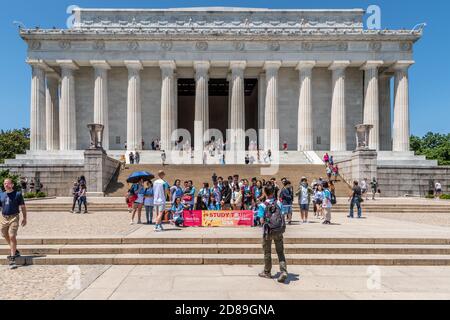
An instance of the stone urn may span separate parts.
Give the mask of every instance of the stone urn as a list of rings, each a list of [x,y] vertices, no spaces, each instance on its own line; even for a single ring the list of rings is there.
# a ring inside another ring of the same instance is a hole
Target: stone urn
[[[90,134],[91,141],[89,149],[94,150],[102,150],[103,134],[104,129],[104,125],[100,124],[88,124],[87,126],[89,130]]]
[[[369,150],[369,138],[370,132],[373,127],[373,125],[365,124],[362,124],[355,126],[356,134],[356,143],[357,147],[356,150]]]

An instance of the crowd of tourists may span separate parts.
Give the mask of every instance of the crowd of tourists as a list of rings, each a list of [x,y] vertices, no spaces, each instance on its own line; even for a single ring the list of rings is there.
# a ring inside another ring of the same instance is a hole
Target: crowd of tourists
[[[306,177],[302,178],[297,188],[285,177],[279,183],[274,177],[268,181],[264,180],[240,178],[238,174],[224,178],[213,174],[211,182],[205,182],[200,186],[195,187],[192,180],[183,181],[176,179],[171,187],[168,182],[164,180],[165,172],[159,171],[157,180],[153,182],[142,180],[138,183],[132,184],[127,193],[126,200],[129,210],[132,215],[130,224],[134,224],[137,216],[137,223],[142,224],[142,213],[145,209],[146,224],[155,224],[155,229],[159,231],[164,230],[161,223],[162,217],[167,217],[172,224],[179,226],[183,225],[183,210],[250,210],[254,212],[254,226],[260,225],[257,213],[268,198],[264,191],[265,186],[272,186],[274,190],[274,198],[280,201],[283,214],[285,215],[287,224],[291,224],[294,200],[296,196],[301,207],[302,223],[308,223],[308,213],[311,202],[313,206],[315,217],[322,220],[324,224],[331,224],[331,206],[336,203],[335,189],[332,181],[326,181],[322,178],[314,180],[310,186]]]
[[[28,193],[38,193],[42,191],[44,187],[39,178],[31,178],[30,181],[25,177],[21,177],[19,182],[20,184],[22,195],[24,195]]]

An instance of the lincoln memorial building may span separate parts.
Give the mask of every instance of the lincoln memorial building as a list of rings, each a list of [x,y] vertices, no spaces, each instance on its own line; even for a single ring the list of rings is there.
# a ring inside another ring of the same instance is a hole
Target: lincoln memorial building
[[[67,29],[21,29],[20,35],[28,45],[28,63],[31,68],[31,153],[62,154],[91,147],[87,123],[104,124],[104,148],[111,156],[126,151],[149,150],[151,140],[160,139],[162,150],[174,149],[177,129],[184,129],[191,137],[189,141],[196,150],[202,150],[210,128],[227,137],[227,130],[239,133],[254,128],[261,149],[279,150],[285,141],[292,154],[310,151],[331,151],[337,154],[355,149],[355,126],[362,123],[374,125],[370,135],[370,149],[407,154],[409,150],[409,69],[413,64],[413,45],[422,35],[421,30],[367,30],[364,26],[364,10],[284,10],[211,7],[197,8],[137,10],[111,9],[74,9],[74,25]],[[234,146],[241,149],[248,148],[249,138],[230,135]]]

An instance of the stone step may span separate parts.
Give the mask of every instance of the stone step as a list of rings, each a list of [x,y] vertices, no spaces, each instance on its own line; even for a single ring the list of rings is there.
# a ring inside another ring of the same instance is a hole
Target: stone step
[[[393,207],[389,205],[381,206],[367,206],[363,205],[362,208],[364,213],[417,213],[415,212],[424,213],[450,213],[450,206],[407,206],[403,207],[399,206]],[[28,210],[32,212],[65,212],[71,210],[71,204],[44,204],[36,202],[28,202],[27,205]],[[107,205],[105,204],[92,204],[88,203],[88,208],[90,213],[99,212],[126,212],[128,209],[126,205],[112,204]],[[332,212],[337,213],[348,212],[349,208],[349,204],[339,204],[333,207]],[[294,204],[294,214],[298,214],[298,204]],[[312,215],[312,206],[310,209]]]
[[[184,237],[163,237],[132,238],[115,237],[103,238],[18,238],[18,246],[62,246],[71,245],[86,246],[93,245],[97,246],[102,245],[186,245],[233,245],[260,245],[261,241],[261,237],[239,237],[235,236],[211,237],[198,237],[194,238]],[[283,242],[287,245],[306,245],[304,244],[314,245],[379,245],[408,245],[421,245],[425,246],[450,245],[450,238],[359,238],[353,237],[343,238],[298,238],[286,236]],[[6,245],[5,240],[1,239],[0,245]]]
[[[192,244],[188,245],[184,244],[141,244],[139,245],[47,245],[49,246],[36,245],[20,246],[22,256],[50,255],[86,255],[93,254],[97,255],[102,254],[222,254],[227,255],[232,254],[236,255],[241,254],[262,254],[262,249],[260,244]],[[360,254],[414,255],[450,255],[450,245],[375,245],[371,244],[367,245],[300,244],[285,244],[285,250],[286,254],[331,254],[335,255]],[[3,245],[0,248],[0,255],[9,255],[9,247]],[[275,255],[275,248],[271,250]]]
[[[262,254],[255,255],[253,254],[229,255],[215,254],[101,254],[97,255],[55,255],[28,257],[21,257],[16,260],[17,265],[259,265],[263,264],[263,258]],[[334,255],[306,254],[302,255],[294,254],[286,254],[287,265],[382,265],[387,266],[391,265],[418,266],[450,266],[450,257],[441,255],[430,255],[428,256],[418,255]],[[8,262],[5,256],[0,257],[1,264],[7,264]],[[274,266],[278,263],[276,255],[272,256]]]
[[[267,172],[268,166],[254,165],[250,166],[242,165],[229,165],[225,166],[217,165],[171,165],[163,167],[160,165],[129,165],[125,170],[121,171],[116,181],[112,182],[108,188],[107,193],[109,197],[124,196],[128,189],[127,178],[133,171],[148,171],[156,174],[159,170],[164,169],[167,181],[172,184],[175,179],[186,180],[192,180],[197,189],[201,187],[204,181],[211,183],[211,177],[213,173],[226,179],[230,175],[237,174],[242,178],[250,179],[254,177],[268,180],[274,176],[279,181],[284,177],[289,178],[295,187],[304,175],[311,181],[320,177],[326,177],[325,168],[323,165],[302,164],[304,165],[280,165],[272,169],[273,173],[271,171]],[[338,196],[347,196],[350,188],[344,183],[336,183],[336,191]]]

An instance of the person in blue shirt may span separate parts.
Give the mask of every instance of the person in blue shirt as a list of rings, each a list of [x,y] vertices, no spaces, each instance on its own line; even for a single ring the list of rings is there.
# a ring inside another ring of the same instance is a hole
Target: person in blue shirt
[[[216,211],[221,210],[221,208],[220,201],[217,201],[216,197],[213,195],[215,194],[211,194],[209,200],[208,206],[207,207],[209,211]]]
[[[274,214],[278,214],[284,215],[281,202],[276,200],[275,195],[275,185],[269,181],[264,188],[264,191],[267,198],[265,202],[260,204],[258,210],[258,217],[263,225],[264,234],[263,239],[264,261],[264,271],[258,275],[264,278],[272,279],[271,268],[272,270],[272,255],[271,257],[272,240],[274,241],[280,265],[281,274],[278,279],[279,283],[284,283],[288,277],[286,261],[284,251],[283,233],[271,233],[271,231],[268,227],[268,223],[266,215],[266,212],[272,209],[274,204],[276,205]]]
[[[184,221],[183,217],[183,213],[186,208],[185,207],[182,203],[181,200],[182,199],[178,197],[177,199],[176,197],[174,204],[173,204],[171,209],[172,215],[172,219],[170,222],[174,224],[178,227],[182,226]]]
[[[130,223],[131,225],[134,224],[134,219],[137,212],[138,220],[138,224],[142,224],[141,219],[142,212],[142,208],[144,204],[144,197],[145,189],[143,185],[144,181],[142,180],[138,183],[133,185],[132,188],[134,194],[138,196],[134,202],[131,220]]]
[[[222,197],[222,193],[220,188],[219,186],[219,182],[217,181],[213,183],[213,185],[210,190],[210,194],[214,196],[216,200],[216,202],[220,203]]]
[[[17,235],[20,224],[24,228],[27,224],[27,212],[24,199],[21,193],[14,190],[14,185],[12,179],[5,179],[3,185],[5,192],[0,192],[0,205],[2,209],[2,216],[0,220],[1,232],[3,237],[6,241],[10,248],[10,256],[8,256],[10,269],[17,269],[15,258],[20,257],[20,253],[17,249]],[[20,211],[22,211],[22,220],[20,223]]]
[[[280,193],[280,198],[282,202],[283,208],[283,213],[287,215],[288,224],[292,224],[292,211],[293,197],[293,193],[290,181],[284,179],[283,183],[283,187]]]
[[[189,204],[190,205],[189,210],[193,210],[195,205],[195,201],[196,189],[193,184],[193,181],[191,180],[188,181],[189,195],[191,196],[191,200]]]
[[[178,178],[177,180],[175,180],[174,184],[170,189],[171,198],[171,202],[172,204],[175,203],[176,198],[181,198],[183,195],[183,190],[181,187],[181,182]]]
[[[144,184],[144,204],[146,215],[146,220],[148,225],[152,224],[153,217],[153,213],[154,201],[153,203],[154,196],[153,189],[153,185],[151,181],[146,181]]]
[[[204,202],[207,207],[208,205],[208,204],[210,196],[210,192],[209,183],[205,182],[203,185],[203,188],[200,189],[198,194],[201,198],[203,202]]]

